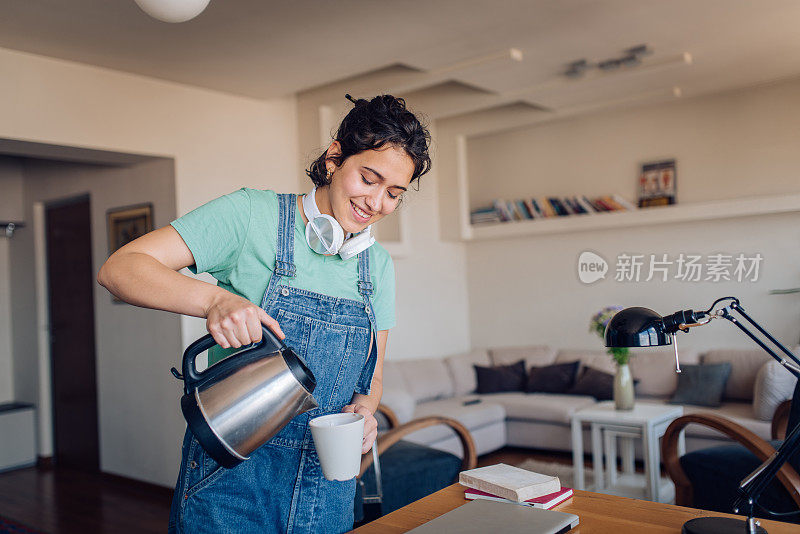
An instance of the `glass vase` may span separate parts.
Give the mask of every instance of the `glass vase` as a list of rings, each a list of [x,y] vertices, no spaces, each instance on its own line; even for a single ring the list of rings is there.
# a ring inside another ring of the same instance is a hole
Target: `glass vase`
[[[614,379],[613,396],[616,410],[632,410],[634,407],[634,384],[630,369],[628,364],[618,364],[616,374]]]

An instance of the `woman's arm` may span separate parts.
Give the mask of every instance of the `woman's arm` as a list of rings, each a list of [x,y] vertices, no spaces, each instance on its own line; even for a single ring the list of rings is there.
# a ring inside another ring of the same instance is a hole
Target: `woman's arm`
[[[280,337],[284,337],[276,321],[260,308],[243,298],[211,284],[179,273],[180,269],[193,265],[195,261],[190,249],[172,226],[166,226],[140,237],[124,246],[112,254],[99,271],[97,278],[98,282],[119,298],[134,305],[199,317],[207,318],[207,329],[222,348],[243,346],[261,339],[261,324],[268,326]]]
[[[352,412],[364,415],[365,419],[364,438],[362,446],[362,454],[368,452],[371,448],[377,436],[377,421],[374,416],[381,399],[382,393],[382,374],[384,357],[388,336],[388,330],[377,331],[377,358],[369,395],[355,394],[354,395],[350,404],[344,407],[343,412]]]

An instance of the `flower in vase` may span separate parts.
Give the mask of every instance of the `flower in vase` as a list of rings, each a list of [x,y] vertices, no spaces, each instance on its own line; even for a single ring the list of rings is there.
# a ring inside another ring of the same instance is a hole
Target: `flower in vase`
[[[605,330],[612,317],[618,312],[623,309],[622,306],[607,306],[592,316],[589,327],[589,331],[597,334],[600,338],[604,340]],[[624,365],[628,363],[630,358],[629,348],[625,347],[612,347],[607,349],[607,353],[613,358],[618,365]]]

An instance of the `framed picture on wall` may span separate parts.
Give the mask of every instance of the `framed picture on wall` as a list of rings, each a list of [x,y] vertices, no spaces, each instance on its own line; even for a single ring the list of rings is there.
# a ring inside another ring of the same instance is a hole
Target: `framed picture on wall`
[[[674,159],[642,164],[639,185],[638,204],[639,208],[654,206],[670,205],[676,203],[676,161]]]
[[[153,208],[152,203],[141,204],[110,209],[106,211],[109,252],[109,256],[124,245],[153,230]],[[123,301],[112,295],[112,303],[123,303]]]
[[[109,250],[109,256],[117,250],[126,244],[143,235],[153,230],[153,208],[152,203],[146,203],[137,205],[109,209],[107,212],[107,223]]]

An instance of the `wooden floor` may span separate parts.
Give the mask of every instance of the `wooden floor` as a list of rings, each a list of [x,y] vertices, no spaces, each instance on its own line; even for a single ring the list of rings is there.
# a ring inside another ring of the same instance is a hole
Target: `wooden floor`
[[[0,474],[0,515],[45,533],[60,534],[132,533],[143,534],[166,532],[173,489],[106,474],[90,474],[69,470],[31,467]],[[529,459],[572,464],[571,453],[544,452],[508,447],[480,457],[479,466],[501,462],[514,465]],[[587,465],[592,464],[587,457]]]
[[[30,467],[0,474],[0,516],[7,518],[39,531],[52,534],[138,533],[145,534],[166,532],[173,489],[106,474],[91,474],[61,469]]]

